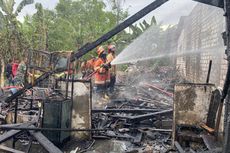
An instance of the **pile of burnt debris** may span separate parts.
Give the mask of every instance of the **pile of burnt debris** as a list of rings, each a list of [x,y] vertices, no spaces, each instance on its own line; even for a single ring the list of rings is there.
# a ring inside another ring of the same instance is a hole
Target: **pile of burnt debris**
[[[140,100],[124,99],[116,99],[118,100],[113,100],[108,104],[106,109],[101,110],[97,109],[92,110],[93,112],[93,124],[94,128],[106,129],[106,131],[98,132],[94,133],[93,138],[99,138],[125,140],[133,143],[133,146],[131,150],[127,150],[126,152],[132,152],[136,150],[143,151],[150,151],[149,148],[160,151],[165,151],[169,149],[171,142],[172,114],[172,110],[170,106],[166,105],[166,109],[163,109],[163,106],[159,107],[153,103]]]
[[[168,75],[170,68],[167,69],[165,73],[158,73],[158,75],[153,75],[156,73],[150,72],[141,75],[135,67],[135,71],[130,70],[124,75],[119,75],[119,83],[118,83],[116,96],[112,96],[111,99],[104,108],[100,109],[93,109],[92,112],[92,122],[93,128],[98,129],[104,129],[106,131],[94,132],[93,137],[95,139],[108,139],[131,142],[131,145],[124,150],[121,151],[126,152],[166,152],[171,149],[172,139],[172,135],[173,103],[173,88],[170,84],[166,85],[167,78],[171,75]],[[159,80],[158,77],[162,77],[164,75],[165,80]],[[137,72],[137,74],[133,74]]]
[[[177,84],[184,81],[179,77],[174,69],[170,67],[163,67],[153,70],[144,70],[146,74],[140,73],[143,68],[130,68],[125,74],[119,74],[115,92],[108,94],[109,99],[100,106],[89,100],[93,97],[92,85],[78,84],[75,86],[62,86],[67,89],[72,88],[71,92],[62,92],[57,88],[47,88],[35,87],[25,92],[15,100],[10,103],[5,103],[5,99],[11,95],[13,91],[5,90],[1,98],[1,122],[0,129],[4,132],[0,137],[0,143],[13,139],[13,148],[8,145],[0,145],[0,150],[15,151],[23,150],[25,152],[49,152],[54,153],[69,152],[73,153],[88,152],[104,153],[113,152],[135,153],[170,152],[188,152],[192,153],[197,152],[220,152],[221,143],[219,138],[219,129],[215,129],[217,121],[217,105],[220,97],[220,93],[212,84]],[[87,139],[82,140],[75,139],[79,133],[86,133]],[[73,94],[79,90],[83,95]],[[71,80],[73,85],[80,80]],[[84,88],[90,92],[85,95]],[[76,134],[74,138],[73,134]]]

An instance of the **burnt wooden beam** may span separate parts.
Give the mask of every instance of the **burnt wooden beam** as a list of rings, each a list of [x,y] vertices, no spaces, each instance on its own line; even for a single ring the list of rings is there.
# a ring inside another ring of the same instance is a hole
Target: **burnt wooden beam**
[[[170,110],[165,110],[157,112],[145,114],[144,115],[130,116],[123,116],[115,115],[111,115],[111,117],[123,119],[127,119],[132,121],[137,122],[153,118],[155,116],[160,115],[164,115],[169,114],[173,112],[173,109],[168,109]]]
[[[171,134],[172,130],[173,129],[162,129],[148,128],[139,128],[139,130],[143,132],[148,131],[161,132],[170,132]]]
[[[181,153],[185,153],[185,152],[181,146],[176,140],[175,142],[175,146],[178,152]]]
[[[4,142],[10,139],[14,136],[20,133],[22,131],[20,130],[11,130],[7,132],[6,132],[0,136],[0,143]]]
[[[161,110],[157,109],[94,109],[93,108],[92,113],[140,113],[153,112],[157,112]]]
[[[29,132],[40,144],[42,146],[50,153],[64,153],[50,141],[49,142],[48,138],[45,137],[41,132],[29,131]]]
[[[22,130],[10,130],[10,131],[3,133],[5,134],[0,135],[0,143],[1,143],[8,140],[14,136],[22,132]],[[33,123],[26,123],[24,124],[19,125],[17,123],[14,127],[13,124],[12,124],[7,127],[13,128],[17,128],[15,127],[21,128],[25,128],[31,125]],[[6,125],[1,126],[4,127],[6,127]]]
[[[1,145],[0,146],[0,151],[3,151],[5,153],[26,153],[12,148],[11,148]]]

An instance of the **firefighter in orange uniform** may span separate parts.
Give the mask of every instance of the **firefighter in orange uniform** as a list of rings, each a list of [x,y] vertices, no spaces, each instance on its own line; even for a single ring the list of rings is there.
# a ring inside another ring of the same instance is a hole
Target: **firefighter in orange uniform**
[[[111,66],[111,62],[115,59],[115,53],[116,49],[115,45],[109,45],[108,48],[107,63],[110,67],[109,73],[111,74],[109,76],[108,74],[110,81],[109,87],[111,92],[115,91],[114,90],[114,86],[116,82],[116,67],[115,65]]]
[[[104,49],[101,45],[97,50],[98,58],[95,62],[94,65],[94,71],[96,72],[95,75],[95,80],[96,92],[101,93],[99,92],[104,92],[106,90],[107,84],[106,84],[108,73],[109,68],[106,64],[106,54]]]
[[[94,66],[96,59],[97,58],[93,57],[91,59],[87,61],[86,66],[88,70],[88,73],[92,73],[94,70]]]
[[[85,59],[81,64],[81,68],[82,78],[89,76],[90,74],[94,72],[94,64],[96,60],[96,59],[94,56],[93,58],[87,61]]]

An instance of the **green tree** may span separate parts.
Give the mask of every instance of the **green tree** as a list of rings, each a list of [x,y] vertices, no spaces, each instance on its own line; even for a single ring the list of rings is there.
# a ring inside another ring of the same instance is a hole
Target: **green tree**
[[[20,24],[18,20],[17,19],[18,14],[20,13],[25,6],[33,3],[33,0],[24,0],[19,4],[15,10],[14,11],[15,1],[13,0],[0,0],[0,15],[2,19],[3,26],[2,27],[1,33],[4,38],[4,42],[0,42],[2,43],[1,50],[3,58],[6,59],[11,58],[16,55],[25,51],[25,46],[23,45],[27,44],[23,42],[22,34],[20,30]]]
[[[34,15],[25,17],[23,25],[23,30],[30,45],[34,49],[43,49],[46,42],[46,46],[47,50],[51,51],[66,50],[73,50],[87,43],[95,40],[108,31],[116,25],[116,16],[113,11],[107,11],[106,7],[104,2],[100,0],[87,0],[89,1],[81,0],[76,1],[70,0],[60,0],[55,9],[55,11],[52,11],[44,9],[40,6],[36,7],[37,11]],[[38,45],[42,43],[43,45]]]
[[[48,44],[49,46],[48,39],[48,34],[55,17],[55,13],[53,11],[47,10],[43,8],[42,4],[36,2],[35,7],[37,11],[33,16],[28,16],[30,15],[25,16],[24,21],[22,25],[22,30],[25,37],[31,49],[40,50],[48,50]]]
[[[23,39],[23,36],[20,30],[20,24],[18,20],[17,19],[18,14],[20,13],[25,6],[33,3],[33,0],[22,0],[16,8],[15,10],[14,8],[15,4],[15,0],[0,0],[0,31],[0,40],[1,64],[2,68],[1,75],[1,85],[3,85],[3,80],[4,66],[8,59],[12,59],[13,57],[18,56],[17,57],[24,53],[26,49],[26,44]]]

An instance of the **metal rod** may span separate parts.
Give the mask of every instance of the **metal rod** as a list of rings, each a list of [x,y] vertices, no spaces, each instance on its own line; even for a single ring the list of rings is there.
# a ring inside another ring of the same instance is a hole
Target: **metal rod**
[[[90,121],[90,128],[92,128],[92,87],[93,89],[92,85],[92,81],[90,78],[90,102],[89,100],[90,104],[90,109],[89,107],[90,111],[89,109]],[[90,137],[92,140],[92,135],[90,132]]]
[[[34,108],[33,107],[34,94],[34,93],[33,89],[31,95],[32,93],[32,97],[30,101],[30,109]]]
[[[172,98],[173,97],[173,93],[168,92],[152,84],[146,84],[148,83],[144,84],[144,86],[154,89],[155,89],[164,94],[167,96]]]
[[[17,119],[18,107],[18,98],[16,98],[15,105],[15,109],[14,113],[15,111],[14,118],[14,123],[16,124],[17,123]]]
[[[90,80],[86,80],[78,79],[72,79],[68,81],[70,81],[77,82],[86,83],[90,83]],[[60,81],[67,81],[69,80],[64,78],[60,78],[55,80]]]
[[[74,73],[72,76],[71,89],[71,108],[70,112],[71,110],[70,115],[70,127],[72,127],[72,122],[73,108],[73,101],[74,97],[73,99],[74,91],[74,81],[73,83],[74,77]]]
[[[66,78],[67,76],[66,80],[67,78],[66,85],[66,100],[68,97],[69,83],[71,80],[70,78],[69,80],[70,66],[70,60],[69,58],[67,63],[68,67],[67,72]]]
[[[212,66],[212,60],[210,60],[209,65],[209,67],[206,81],[207,85],[209,83],[210,77]]]
[[[73,102],[74,88],[74,80],[73,82],[74,78],[74,75],[72,75],[71,86],[71,96],[72,103],[71,106],[72,104],[71,109],[72,111]]]

